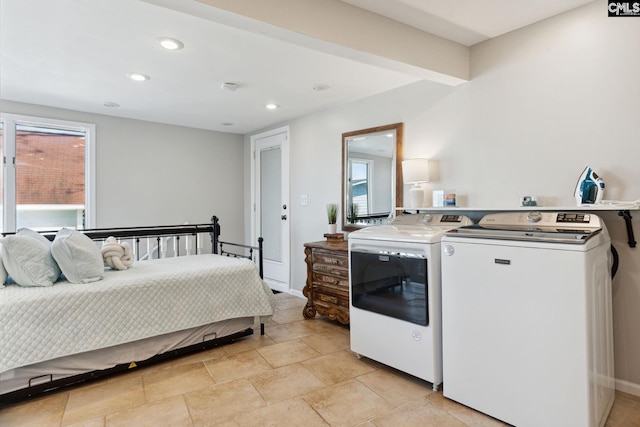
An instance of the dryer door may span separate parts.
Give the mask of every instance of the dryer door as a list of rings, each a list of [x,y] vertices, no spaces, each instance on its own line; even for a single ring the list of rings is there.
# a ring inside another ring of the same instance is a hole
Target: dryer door
[[[351,302],[354,307],[424,326],[429,325],[429,312],[427,300],[427,259],[422,255],[409,253],[378,251],[352,251],[350,269]]]

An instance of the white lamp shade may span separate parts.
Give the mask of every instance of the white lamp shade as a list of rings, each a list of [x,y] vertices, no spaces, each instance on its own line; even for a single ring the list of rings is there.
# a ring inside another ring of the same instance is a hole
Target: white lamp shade
[[[407,184],[412,183],[418,183],[429,182],[429,174],[428,159],[422,158],[415,158],[413,159],[402,160],[402,164],[403,182]]]

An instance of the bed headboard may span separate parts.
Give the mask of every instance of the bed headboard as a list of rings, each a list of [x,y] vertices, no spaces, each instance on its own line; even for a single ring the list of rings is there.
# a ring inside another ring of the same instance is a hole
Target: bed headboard
[[[211,243],[212,253],[229,256],[246,258],[257,261],[261,277],[263,277],[263,238],[258,238],[258,246],[254,246],[222,241],[219,238],[221,229],[218,217],[213,215],[211,223],[156,226],[98,228],[92,229],[78,230],[95,241],[100,242],[112,236],[119,240],[129,241],[133,249],[135,259],[139,260],[147,258],[158,258],[166,256],[170,252],[172,256],[198,254],[201,250],[202,239],[205,234],[209,234]],[[38,231],[48,239],[53,241],[57,233],[57,229],[49,231]],[[141,245],[146,245],[146,254],[142,255]],[[9,232],[2,235],[9,235],[14,233]]]

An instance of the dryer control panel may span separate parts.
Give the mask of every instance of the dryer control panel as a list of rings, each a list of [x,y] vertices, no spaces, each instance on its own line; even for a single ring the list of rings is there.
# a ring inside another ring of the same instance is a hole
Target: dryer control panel
[[[468,224],[468,218],[464,215],[432,213],[422,213],[418,214],[406,214],[400,215],[393,219],[389,224],[396,225],[413,226],[436,225],[452,225],[459,226]]]

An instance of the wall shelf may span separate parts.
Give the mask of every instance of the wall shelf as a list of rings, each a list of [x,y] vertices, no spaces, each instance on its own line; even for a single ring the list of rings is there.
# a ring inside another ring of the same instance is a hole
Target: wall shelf
[[[420,212],[460,211],[477,212],[493,212],[516,211],[581,211],[585,212],[592,211],[622,211],[620,210],[636,211],[640,210],[640,206],[636,205],[586,205],[584,206],[526,206],[488,207],[471,207],[453,206],[431,207],[414,208],[406,207],[400,207],[396,208],[397,211]]]
[[[517,211],[565,211],[588,212],[618,211],[618,216],[621,216],[625,222],[628,240],[628,245],[632,248],[636,248],[636,243],[631,218],[632,220],[631,211],[640,211],[640,207],[636,204],[602,204],[600,205],[566,206],[514,206],[500,208],[490,207],[463,207],[453,206],[431,207],[416,208],[402,207],[397,207],[395,211],[408,212],[424,213],[433,212],[449,212],[453,211],[464,212],[494,212]]]

